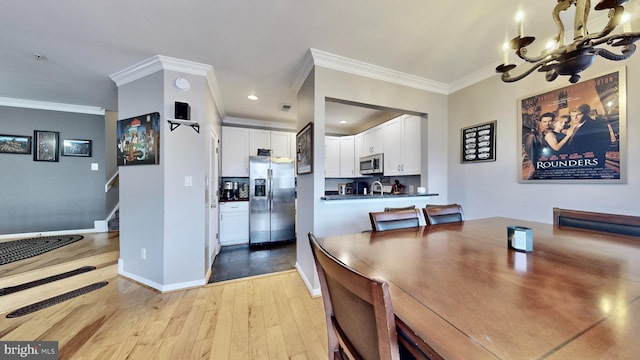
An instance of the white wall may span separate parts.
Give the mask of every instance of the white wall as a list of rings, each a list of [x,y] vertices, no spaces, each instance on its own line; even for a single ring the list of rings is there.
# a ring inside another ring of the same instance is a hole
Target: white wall
[[[414,204],[419,207],[425,207],[427,200],[432,203],[447,202],[447,157],[442,149],[447,148],[447,120],[447,97],[443,95],[316,66],[298,94],[298,129],[310,121],[314,122],[313,136],[314,140],[313,174],[298,176],[298,236],[297,256],[298,268],[303,278],[315,292],[319,286],[315,274],[313,262],[306,234],[310,231],[320,237],[330,235],[345,234],[370,228],[368,214],[371,210],[381,210],[386,206],[400,206]],[[319,200],[324,194],[324,170],[325,98],[339,99],[409,112],[426,114],[426,122],[422,125],[423,144],[421,185],[427,187],[428,192],[441,194],[436,198],[416,198],[397,200],[391,205],[384,201],[377,203],[362,201],[338,204]]]
[[[616,63],[599,58],[594,65],[582,74],[583,79],[589,79],[607,72],[614,71],[622,65],[627,65],[627,184],[573,184],[569,182],[561,184],[519,183],[518,178],[520,167],[517,133],[518,99],[527,96],[570,85],[566,77],[560,77],[551,83],[546,82],[542,74],[534,73],[519,82],[508,84],[501,81],[498,75],[455,93],[449,96],[448,157],[450,201],[462,204],[467,219],[501,216],[552,223],[552,207],[635,215],[640,215],[640,140],[640,104],[636,100],[640,94],[640,57],[636,56],[624,62]],[[460,129],[464,127],[497,119],[497,153],[495,162],[460,164]]]

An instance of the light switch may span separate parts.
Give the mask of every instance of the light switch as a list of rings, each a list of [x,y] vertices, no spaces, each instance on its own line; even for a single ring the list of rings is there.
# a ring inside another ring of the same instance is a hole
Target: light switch
[[[184,186],[187,187],[191,187],[192,185],[192,176],[185,176],[184,181]]]
[[[99,169],[99,164],[97,163],[91,163],[91,170],[94,171],[98,171]]]

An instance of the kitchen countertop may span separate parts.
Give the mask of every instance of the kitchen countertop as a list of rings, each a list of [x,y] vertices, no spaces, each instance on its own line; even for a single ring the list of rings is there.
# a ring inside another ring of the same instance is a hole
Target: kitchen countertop
[[[338,200],[367,200],[369,199],[374,200],[389,199],[409,197],[423,197],[438,196],[438,193],[430,193],[420,194],[416,193],[398,194],[390,194],[386,193],[383,195],[376,194],[374,195],[369,194],[365,195],[360,194],[354,195],[326,195],[321,198],[321,200],[331,201]]]

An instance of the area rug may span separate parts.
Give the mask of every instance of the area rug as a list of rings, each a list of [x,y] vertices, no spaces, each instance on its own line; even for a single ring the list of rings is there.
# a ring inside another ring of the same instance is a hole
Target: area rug
[[[54,305],[60,303],[78,296],[80,296],[108,285],[108,282],[104,281],[86,286],[60,295],[35,303],[18,309],[6,315],[6,318],[13,318],[29,314],[34,312]]]
[[[0,290],[0,296],[3,296],[25,290],[56,281],[91,271],[96,269],[96,266],[84,266],[70,271],[58,274],[44,278],[21,284],[14,286],[2,288]]]
[[[0,265],[7,264],[16,261],[39,255],[44,253],[78,241],[85,237],[81,235],[65,235],[61,236],[53,236],[33,238],[23,239],[4,242],[0,242]]]

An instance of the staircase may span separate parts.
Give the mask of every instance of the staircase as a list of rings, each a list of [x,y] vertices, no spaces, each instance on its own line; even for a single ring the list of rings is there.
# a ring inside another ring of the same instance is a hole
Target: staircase
[[[0,313],[3,314],[34,303],[98,282],[107,280],[117,276],[117,262],[119,255],[119,251],[111,251],[104,253],[38,269],[0,278],[0,289],[10,288],[74,270],[87,266],[95,267],[96,269],[19,291],[8,294],[0,297]]]

